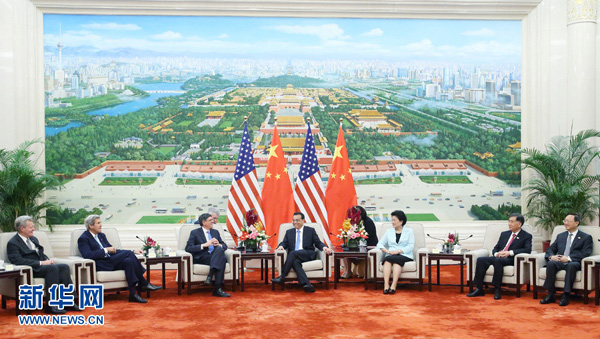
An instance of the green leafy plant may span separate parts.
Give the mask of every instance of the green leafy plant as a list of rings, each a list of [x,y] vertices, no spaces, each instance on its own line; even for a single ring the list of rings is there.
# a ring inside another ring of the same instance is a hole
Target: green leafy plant
[[[596,173],[590,174],[589,170],[592,164],[600,159],[600,149],[587,143],[589,138],[600,137],[600,132],[589,129],[570,136],[554,136],[546,146],[546,152],[531,148],[522,150],[523,157],[522,162],[523,169],[530,169],[534,171],[532,178],[526,181],[524,188],[529,194],[526,200],[527,217],[537,219],[537,225],[546,230],[551,230],[554,226],[562,224],[564,217],[570,213],[577,213],[584,220],[590,220],[596,217],[600,206],[597,185],[600,180],[600,175]]]
[[[40,219],[45,218],[42,214],[43,209],[50,209],[59,207],[54,203],[45,201],[43,192],[47,189],[57,188],[61,186],[59,180],[54,176],[45,174],[34,167],[39,159],[31,149],[34,144],[42,142],[38,140],[23,143],[13,150],[0,149],[0,229],[5,232],[14,231],[14,220],[19,216],[24,215],[28,215],[39,221]],[[48,224],[51,231],[52,225]]]

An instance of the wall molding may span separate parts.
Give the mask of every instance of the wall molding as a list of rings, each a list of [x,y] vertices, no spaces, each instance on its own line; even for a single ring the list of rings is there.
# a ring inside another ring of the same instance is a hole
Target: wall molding
[[[418,18],[441,19],[499,19],[508,20],[521,19],[534,9],[542,0],[428,0],[423,1],[389,0],[362,1],[356,0],[331,0],[327,1],[311,0],[291,0],[287,1],[259,0],[248,1],[240,0],[209,0],[201,1],[179,0],[144,1],[82,0],[28,0],[44,13],[79,14],[119,14],[142,15],[196,15],[219,16],[308,17],[378,18]]]

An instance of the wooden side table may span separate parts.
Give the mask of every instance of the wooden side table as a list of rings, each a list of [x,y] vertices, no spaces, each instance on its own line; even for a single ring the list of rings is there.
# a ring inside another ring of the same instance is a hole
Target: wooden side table
[[[17,317],[20,313],[19,304],[19,288],[21,276],[21,271],[19,270],[11,270],[9,271],[0,271],[0,279],[14,279],[15,289],[15,296],[16,304],[15,310]],[[2,308],[6,310],[6,299],[4,296],[2,299]]]
[[[275,278],[275,252],[250,252],[242,251],[240,256],[241,284],[241,291],[244,292],[245,280],[244,267],[245,269],[245,261],[250,260],[257,259],[261,260],[261,281],[263,277],[263,262],[264,264],[264,283],[268,285],[268,278],[269,260],[272,264],[272,278]],[[272,286],[272,290],[275,290],[275,284],[271,282]]]
[[[447,260],[458,261],[460,264],[460,293],[464,293],[464,283],[463,285],[464,277],[464,273],[465,259],[463,253],[459,254],[447,253],[428,253],[427,256],[428,278],[428,291],[432,291],[432,261],[436,261],[437,271],[437,285],[440,285],[440,260]]]
[[[150,258],[146,258],[145,261],[147,277],[148,282],[150,282],[150,265],[162,264],[162,289],[166,289],[165,269],[166,263],[176,263],[178,266],[177,279],[178,291],[178,295],[181,295],[181,289],[183,278],[183,261],[181,256],[159,256],[161,257]],[[147,298],[151,297],[149,289],[147,292]]]
[[[339,281],[340,277],[340,268],[342,259],[358,259],[365,260],[364,271],[364,280],[365,290],[369,289],[368,288],[368,275],[367,277],[368,269],[368,253],[366,247],[361,247],[356,251],[343,251],[341,247],[335,247],[335,251],[333,255],[334,259],[334,289],[337,289],[337,285]]]

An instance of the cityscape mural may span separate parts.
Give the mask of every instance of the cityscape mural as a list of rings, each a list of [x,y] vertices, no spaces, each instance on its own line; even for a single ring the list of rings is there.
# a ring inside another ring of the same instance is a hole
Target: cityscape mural
[[[77,224],[89,213],[101,213],[105,223],[185,223],[214,206],[224,216],[245,117],[248,121],[259,180],[263,180],[275,120],[289,165],[291,181],[296,179],[309,117],[325,185],[341,120],[359,201],[375,221],[390,221],[390,211],[404,209],[410,221],[497,220],[521,209],[520,145],[521,135],[521,22],[515,21],[296,18],[61,15],[44,14],[44,75],[46,142],[46,171],[63,179],[64,188],[48,193],[48,198],[58,203],[62,210],[49,213],[54,223]]]

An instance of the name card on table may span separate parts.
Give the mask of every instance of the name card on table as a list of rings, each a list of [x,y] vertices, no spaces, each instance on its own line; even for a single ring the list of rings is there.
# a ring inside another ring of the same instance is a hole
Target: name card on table
[[[156,258],[156,253],[149,253],[148,256],[148,258]]]
[[[436,254],[440,253],[440,250],[437,248],[433,248],[432,251],[432,253]]]
[[[461,254],[461,249],[454,249],[453,252],[453,254]]]
[[[175,257],[176,256],[176,252],[171,252],[167,255],[170,257]]]
[[[10,264],[5,264],[5,267],[6,271],[10,271],[14,270],[14,265]]]

